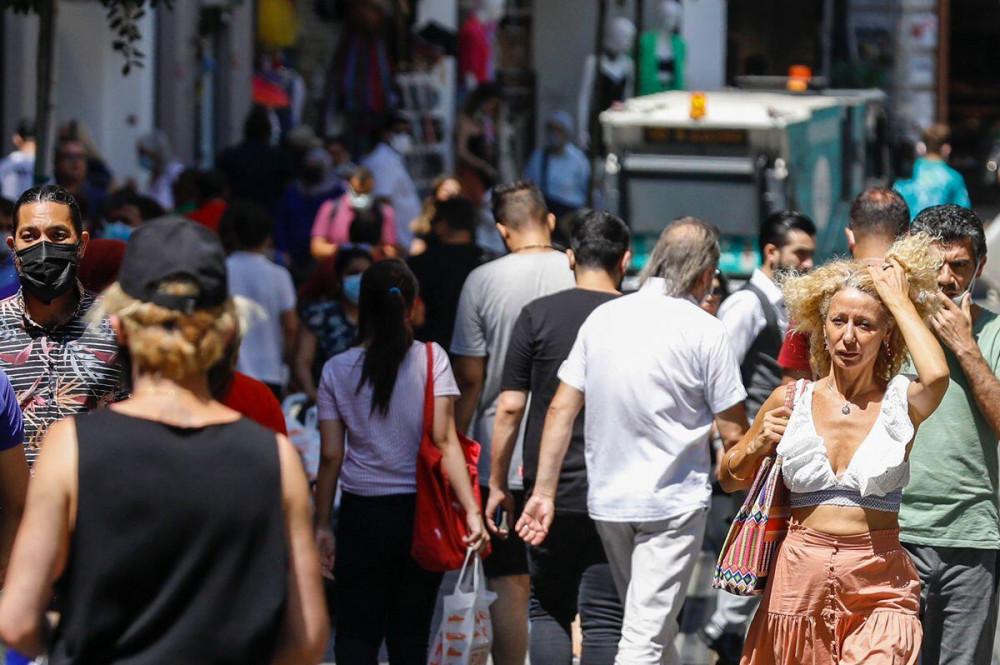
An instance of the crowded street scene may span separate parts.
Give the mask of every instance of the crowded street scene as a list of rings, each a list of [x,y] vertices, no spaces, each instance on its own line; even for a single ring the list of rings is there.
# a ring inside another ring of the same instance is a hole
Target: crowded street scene
[[[1000,38],[1000,4],[994,0],[40,0],[0,0],[0,665],[1000,665],[1000,257],[1000,78],[991,56]]]

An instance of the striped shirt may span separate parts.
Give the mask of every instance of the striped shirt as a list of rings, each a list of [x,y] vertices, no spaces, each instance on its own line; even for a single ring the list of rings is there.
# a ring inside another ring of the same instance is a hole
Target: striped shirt
[[[89,324],[85,317],[97,298],[80,286],[81,299],[76,313],[67,323],[47,329],[33,321],[26,311],[21,292],[0,302],[0,370],[6,373],[17,396],[24,417],[24,447],[29,464],[33,465],[46,429],[54,422],[68,416],[89,411],[116,400],[124,394],[122,370],[118,361],[118,346],[114,332],[107,318],[98,325]]]
[[[361,347],[354,347],[330,359],[324,367],[317,397],[318,420],[341,420],[347,432],[348,443],[340,477],[342,490],[362,496],[380,496],[416,492],[416,460],[422,437],[424,398],[427,370],[427,358],[424,343],[414,342],[400,366],[387,413],[383,416],[378,411],[371,413],[372,386],[368,382],[358,391],[362,363],[365,352]],[[436,397],[460,395],[447,355],[439,345],[433,343],[434,359],[434,393]]]

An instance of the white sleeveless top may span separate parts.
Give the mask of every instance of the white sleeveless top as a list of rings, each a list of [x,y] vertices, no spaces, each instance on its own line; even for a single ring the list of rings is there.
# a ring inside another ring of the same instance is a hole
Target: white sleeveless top
[[[888,385],[879,413],[868,435],[856,450],[846,470],[838,480],[828,458],[824,441],[817,433],[812,415],[812,405],[815,382],[798,386],[798,396],[784,435],[777,448],[777,453],[782,459],[783,479],[791,494],[791,504],[793,508],[821,505],[855,506],[898,513],[903,487],[909,482],[909,463],[906,457],[906,447],[913,438],[915,429],[909,415],[908,390],[911,379],[901,374],[893,378]]]

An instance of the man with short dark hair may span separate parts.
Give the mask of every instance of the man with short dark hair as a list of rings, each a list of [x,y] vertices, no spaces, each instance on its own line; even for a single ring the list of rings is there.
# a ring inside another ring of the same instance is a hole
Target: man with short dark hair
[[[416,337],[422,341],[433,341],[445,348],[450,347],[462,288],[469,274],[475,269],[493,257],[475,244],[475,229],[479,222],[477,207],[462,196],[437,203],[431,222],[431,232],[436,240],[430,243],[426,251],[408,259],[408,263],[418,280],[420,295],[426,309],[425,323],[416,330]]]
[[[935,123],[924,130],[921,142],[917,144],[917,151],[921,156],[914,162],[912,178],[897,180],[893,187],[906,201],[913,219],[927,207],[946,204],[952,204],[970,208],[971,204],[963,176],[946,163],[952,151],[950,130],[946,124]]]
[[[244,332],[237,365],[237,370],[268,385],[278,398],[282,398],[286,377],[285,360],[289,357],[298,329],[295,288],[289,272],[269,259],[266,254],[272,243],[274,218],[261,206],[251,201],[232,200],[225,215],[231,223],[235,234],[237,250],[230,255],[226,262],[229,275],[229,288],[232,295],[247,298],[258,306],[257,311],[251,314],[249,324]]]
[[[15,204],[13,215],[13,236],[7,239],[8,248],[14,252],[21,288],[17,294],[0,302],[0,367],[9,377],[24,414],[25,429],[24,446],[29,464],[34,464],[45,431],[52,423],[67,416],[88,411],[116,400],[124,394],[125,377],[118,361],[118,345],[109,321],[89,322],[87,317],[96,300],[95,296],[85,291],[77,277],[78,262],[86,251],[90,238],[83,228],[80,210],[74,197],[58,185],[42,185],[25,191]]]
[[[917,431],[910,455],[910,481],[904,493],[900,514],[901,540],[912,557],[921,581],[923,637],[922,665],[990,665],[997,620],[1000,549],[1000,517],[998,513],[998,440],[1000,432],[1000,316],[971,302],[972,288],[986,264],[986,245],[983,225],[973,211],[952,204],[926,208],[915,219],[910,229],[939,238],[944,260],[938,275],[942,308],[931,320],[931,326],[944,347],[951,378],[942,403]]]
[[[574,422],[586,403],[585,441],[589,516],[595,521],[625,610],[616,663],[632,665],[679,665],[681,659],[674,645],[678,615],[701,547],[711,495],[708,440],[714,420],[726,448],[736,444],[748,429],[744,405],[746,395],[724,325],[698,306],[712,284],[720,253],[717,228],[701,220],[688,217],[671,222],[661,235],[644,270],[640,291],[600,305],[583,323],[569,355],[558,371],[560,385],[550,404],[542,436],[535,487],[515,529],[531,546],[539,546],[551,535],[561,464],[571,443]]]
[[[503,539],[509,537],[507,526],[495,523],[495,510],[501,506],[512,517],[515,506],[507,484],[510,462],[524,415],[528,411],[523,448],[525,493],[533,489],[545,415],[559,383],[557,371],[570,352],[581,325],[597,307],[620,296],[619,288],[629,261],[630,232],[622,219],[603,211],[581,211],[572,224],[569,257],[577,287],[537,299],[523,309],[514,326],[504,368],[494,428],[489,500],[485,514],[489,529]],[[621,606],[601,540],[587,512],[587,482],[584,446],[584,417],[581,412],[574,423],[572,440],[561,468],[553,532],[543,545],[527,549],[532,583],[529,613],[531,619],[530,662],[570,665],[572,659],[571,625],[579,611],[583,633],[583,662],[593,665],[613,664],[621,627]]]
[[[781,382],[781,371],[777,363],[777,357],[788,328],[788,320],[783,295],[777,284],[778,275],[796,271],[807,271],[812,268],[816,245],[816,227],[808,217],[795,211],[781,211],[772,214],[763,222],[759,236],[762,265],[753,272],[745,288],[733,294],[722,303],[718,315],[727,329],[734,355],[741,366],[741,375],[748,393],[747,412],[753,417],[762,404]]]
[[[0,196],[13,200],[17,199],[23,192],[31,187],[34,181],[34,175],[36,144],[36,131],[34,122],[23,118],[17,125],[12,140],[15,150],[0,162]]]
[[[455,405],[456,425],[483,445],[479,466],[480,481],[485,484],[490,477],[491,442],[503,367],[512,328],[523,307],[536,298],[573,287],[574,281],[566,255],[550,243],[556,218],[547,211],[541,192],[531,182],[522,181],[494,188],[493,201],[496,227],[511,253],[472,271],[462,288],[451,346],[454,372],[461,394]],[[494,542],[492,554],[483,561],[490,586],[499,596],[491,607],[494,632],[493,657],[496,665],[523,665],[527,646],[527,611],[529,595],[528,563],[524,543],[516,538]],[[509,482],[514,497],[523,499],[519,446],[514,455]],[[483,489],[484,501],[489,493]]]

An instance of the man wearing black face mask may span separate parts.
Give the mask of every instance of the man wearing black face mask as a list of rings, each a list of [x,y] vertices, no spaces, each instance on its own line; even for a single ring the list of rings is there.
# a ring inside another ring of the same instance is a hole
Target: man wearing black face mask
[[[118,348],[114,333],[106,319],[98,323],[87,322],[87,315],[95,301],[95,296],[85,291],[77,278],[78,261],[87,249],[89,234],[83,230],[80,210],[73,196],[58,185],[41,185],[25,191],[15,203],[13,214],[13,235],[6,240],[14,254],[22,290],[0,303],[0,368],[9,376],[24,415],[24,445],[29,464],[33,463],[45,431],[51,423],[70,415],[90,410],[114,400],[123,393],[123,373],[118,361]]]

